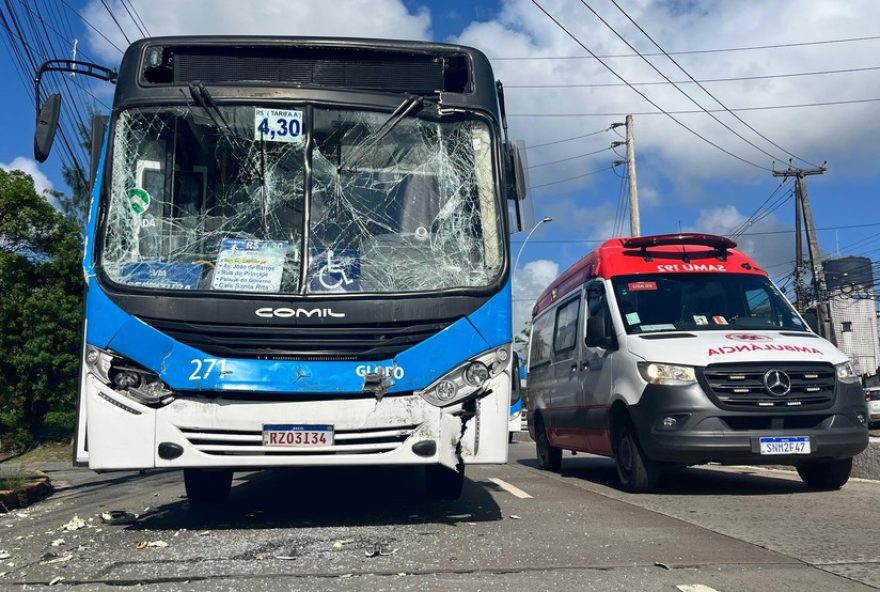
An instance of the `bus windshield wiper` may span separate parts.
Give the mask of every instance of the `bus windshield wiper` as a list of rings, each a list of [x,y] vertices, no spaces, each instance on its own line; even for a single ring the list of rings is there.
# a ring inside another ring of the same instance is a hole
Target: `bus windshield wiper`
[[[345,158],[340,163],[337,168],[337,173],[347,172],[351,172],[353,166],[359,162],[364,156],[394,129],[396,125],[423,103],[426,98],[420,95],[410,95],[395,109],[375,132],[371,138],[360,144]]]
[[[206,113],[212,121],[212,123],[226,135],[232,135],[232,129],[219,108],[208,90],[201,81],[195,81],[188,84],[191,97]]]

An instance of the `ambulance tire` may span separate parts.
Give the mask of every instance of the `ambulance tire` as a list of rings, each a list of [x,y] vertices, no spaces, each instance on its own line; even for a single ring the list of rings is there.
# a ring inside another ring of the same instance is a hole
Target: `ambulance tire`
[[[659,480],[660,471],[658,465],[646,457],[637,437],[634,429],[629,421],[625,419],[619,419],[613,429],[614,441],[614,457],[619,479],[624,489],[632,493],[647,493],[655,490]]]
[[[536,438],[536,447],[539,469],[557,472],[561,469],[562,455],[562,449],[555,447],[550,444],[541,418],[538,418],[535,428]]]
[[[234,471],[226,469],[219,470],[185,469],[184,474],[185,489],[189,503],[195,505],[215,504],[225,501],[229,495]]]
[[[462,493],[464,478],[464,473],[463,466],[461,470],[450,469],[442,465],[430,465],[425,467],[425,486],[427,497],[434,500],[449,501],[453,501],[459,499]]]
[[[799,475],[804,483],[810,488],[820,490],[833,490],[840,489],[849,480],[852,468],[852,458],[830,461],[810,461],[799,463],[796,468]]]

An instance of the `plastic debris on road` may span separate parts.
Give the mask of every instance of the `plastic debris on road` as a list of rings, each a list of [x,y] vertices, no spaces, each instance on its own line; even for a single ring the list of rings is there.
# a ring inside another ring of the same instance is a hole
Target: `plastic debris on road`
[[[102,513],[100,517],[105,524],[114,525],[126,525],[133,524],[138,519],[138,515],[134,513],[122,510],[112,510],[107,512]]]
[[[77,516],[79,515],[74,515],[72,519],[63,526],[63,529],[67,531],[75,531],[80,529],[85,528],[86,525],[84,521]]]
[[[152,548],[165,548],[170,546],[167,542],[160,540],[155,541],[139,541],[134,544],[137,549]]]

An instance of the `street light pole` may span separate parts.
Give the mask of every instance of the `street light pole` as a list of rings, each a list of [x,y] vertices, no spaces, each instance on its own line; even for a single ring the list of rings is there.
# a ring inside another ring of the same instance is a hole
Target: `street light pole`
[[[552,217],[545,217],[536,223],[530,231],[521,245],[517,255],[513,269],[511,275],[513,275],[518,267],[518,263],[525,247],[532,234],[536,231],[539,226],[545,223],[552,222]]]

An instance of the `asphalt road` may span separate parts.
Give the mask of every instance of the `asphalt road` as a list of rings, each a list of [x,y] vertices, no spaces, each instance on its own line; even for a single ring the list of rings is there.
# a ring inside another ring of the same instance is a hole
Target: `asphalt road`
[[[789,472],[748,469],[694,468],[668,479],[658,494],[635,496],[618,491],[611,462],[587,455],[565,456],[561,475],[536,470],[532,442],[512,444],[508,466],[470,467],[462,500],[444,503],[424,501],[420,471],[407,469],[269,471],[238,475],[229,502],[215,508],[195,508],[184,500],[181,473],[116,473],[97,475],[85,470],[56,470],[51,473],[60,491],[25,511],[0,516],[0,549],[10,556],[0,561],[0,590],[36,589],[56,580],[55,589],[112,590],[136,586],[143,590],[547,590],[727,592],[738,591],[848,591],[880,589],[880,482],[852,481],[839,492],[811,493]],[[101,524],[100,513],[114,508],[142,514],[137,523],[121,527]],[[62,528],[76,514],[87,526],[70,532]]]

